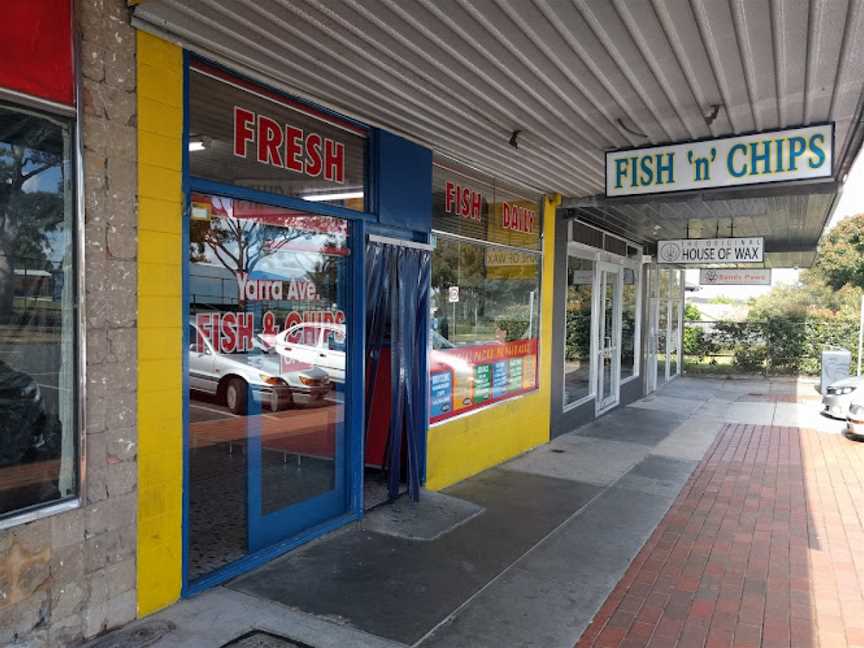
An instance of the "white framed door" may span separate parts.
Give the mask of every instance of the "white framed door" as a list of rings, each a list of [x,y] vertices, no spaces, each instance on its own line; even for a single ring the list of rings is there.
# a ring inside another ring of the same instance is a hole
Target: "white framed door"
[[[597,266],[598,308],[598,317],[596,331],[595,359],[596,393],[595,410],[598,415],[617,405],[620,400],[621,311],[621,302],[623,274],[621,266],[600,262]]]

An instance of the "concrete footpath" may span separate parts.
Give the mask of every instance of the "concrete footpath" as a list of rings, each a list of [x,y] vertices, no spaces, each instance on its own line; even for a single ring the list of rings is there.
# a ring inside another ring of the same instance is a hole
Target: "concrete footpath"
[[[735,498],[725,502],[726,517],[712,518],[734,543],[759,542],[759,552],[772,545],[756,532],[766,531],[752,516],[742,528],[751,533],[746,539],[724,519],[738,519],[730,506],[742,506],[752,513],[761,490],[728,482],[741,474],[725,470],[719,486],[706,473],[731,448],[741,434],[758,435],[769,447],[774,438],[787,455],[799,438],[788,430],[807,427],[809,437],[853,444],[839,435],[842,423],[819,416],[816,389],[809,383],[681,378],[641,401],[617,410],[550,443],[439,493],[429,493],[418,507],[402,502],[373,510],[363,522],[326,537],[227,584],[169,608],[122,631],[128,633],[147,624],[160,623],[170,631],[153,646],[211,648],[231,646],[391,647],[398,646],[496,648],[506,647],[571,648],[582,638],[581,645],[674,645],[680,638],[696,636],[688,623],[699,587],[691,559],[706,569],[709,547],[681,515],[704,520],[701,497],[734,491]],[[689,603],[676,591],[686,574]],[[661,601],[652,588],[659,581],[667,598]],[[760,488],[777,490],[778,484],[765,482]],[[702,604],[692,613],[705,620]],[[703,524],[703,535],[715,527]],[[765,605],[778,605],[773,597]]]

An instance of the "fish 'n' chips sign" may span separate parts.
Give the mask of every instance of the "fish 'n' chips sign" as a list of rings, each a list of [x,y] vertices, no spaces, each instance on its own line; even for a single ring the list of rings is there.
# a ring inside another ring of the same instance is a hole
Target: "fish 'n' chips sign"
[[[606,152],[606,197],[612,197],[672,192],[832,177],[833,123],[815,126],[680,144]]]

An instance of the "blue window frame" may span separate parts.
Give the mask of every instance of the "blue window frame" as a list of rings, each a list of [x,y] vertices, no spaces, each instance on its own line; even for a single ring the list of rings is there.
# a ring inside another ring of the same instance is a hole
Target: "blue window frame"
[[[376,137],[369,136],[365,154],[364,205],[362,211],[332,204],[313,202],[292,196],[277,194],[191,175],[189,155],[190,132],[189,69],[193,60],[201,60],[184,51],[184,116],[182,162],[185,203],[182,234],[183,256],[183,318],[189,322],[190,274],[190,199],[193,192],[264,204],[305,213],[340,218],[349,222],[347,296],[344,309],[349,343],[346,361],[345,419],[344,478],[346,500],[344,513],[277,540],[270,534],[258,535],[267,538],[266,545],[195,580],[189,581],[189,518],[190,490],[189,457],[190,436],[189,423],[189,358],[184,352],[183,364],[184,414],[183,573],[183,596],[189,596],[234,577],[327,532],[362,516],[363,443],[364,399],[363,395],[365,320],[364,258],[365,254],[366,224],[375,221],[374,168],[369,162],[372,158],[370,151],[376,145]],[[189,349],[189,326],[184,326],[184,349]],[[323,108],[312,106],[315,110],[346,120]],[[352,123],[373,135],[364,124]]]

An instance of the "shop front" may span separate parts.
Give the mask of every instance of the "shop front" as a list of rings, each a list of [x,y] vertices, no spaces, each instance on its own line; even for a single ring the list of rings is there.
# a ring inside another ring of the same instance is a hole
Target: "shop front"
[[[555,296],[555,323],[552,342],[553,349],[552,436],[557,436],[620,405],[628,403],[643,395],[642,375],[652,367],[645,362],[645,292],[646,275],[642,245],[576,219],[562,219],[557,226],[562,240],[557,245]]]
[[[216,584],[360,516],[387,469],[391,497],[409,484],[415,498],[425,469],[426,404],[410,388],[425,389],[428,271],[432,164],[428,149],[274,89],[147,34],[139,33],[141,224],[139,415],[142,486],[139,504],[139,607],[143,613]],[[407,384],[402,375],[423,377]]]

